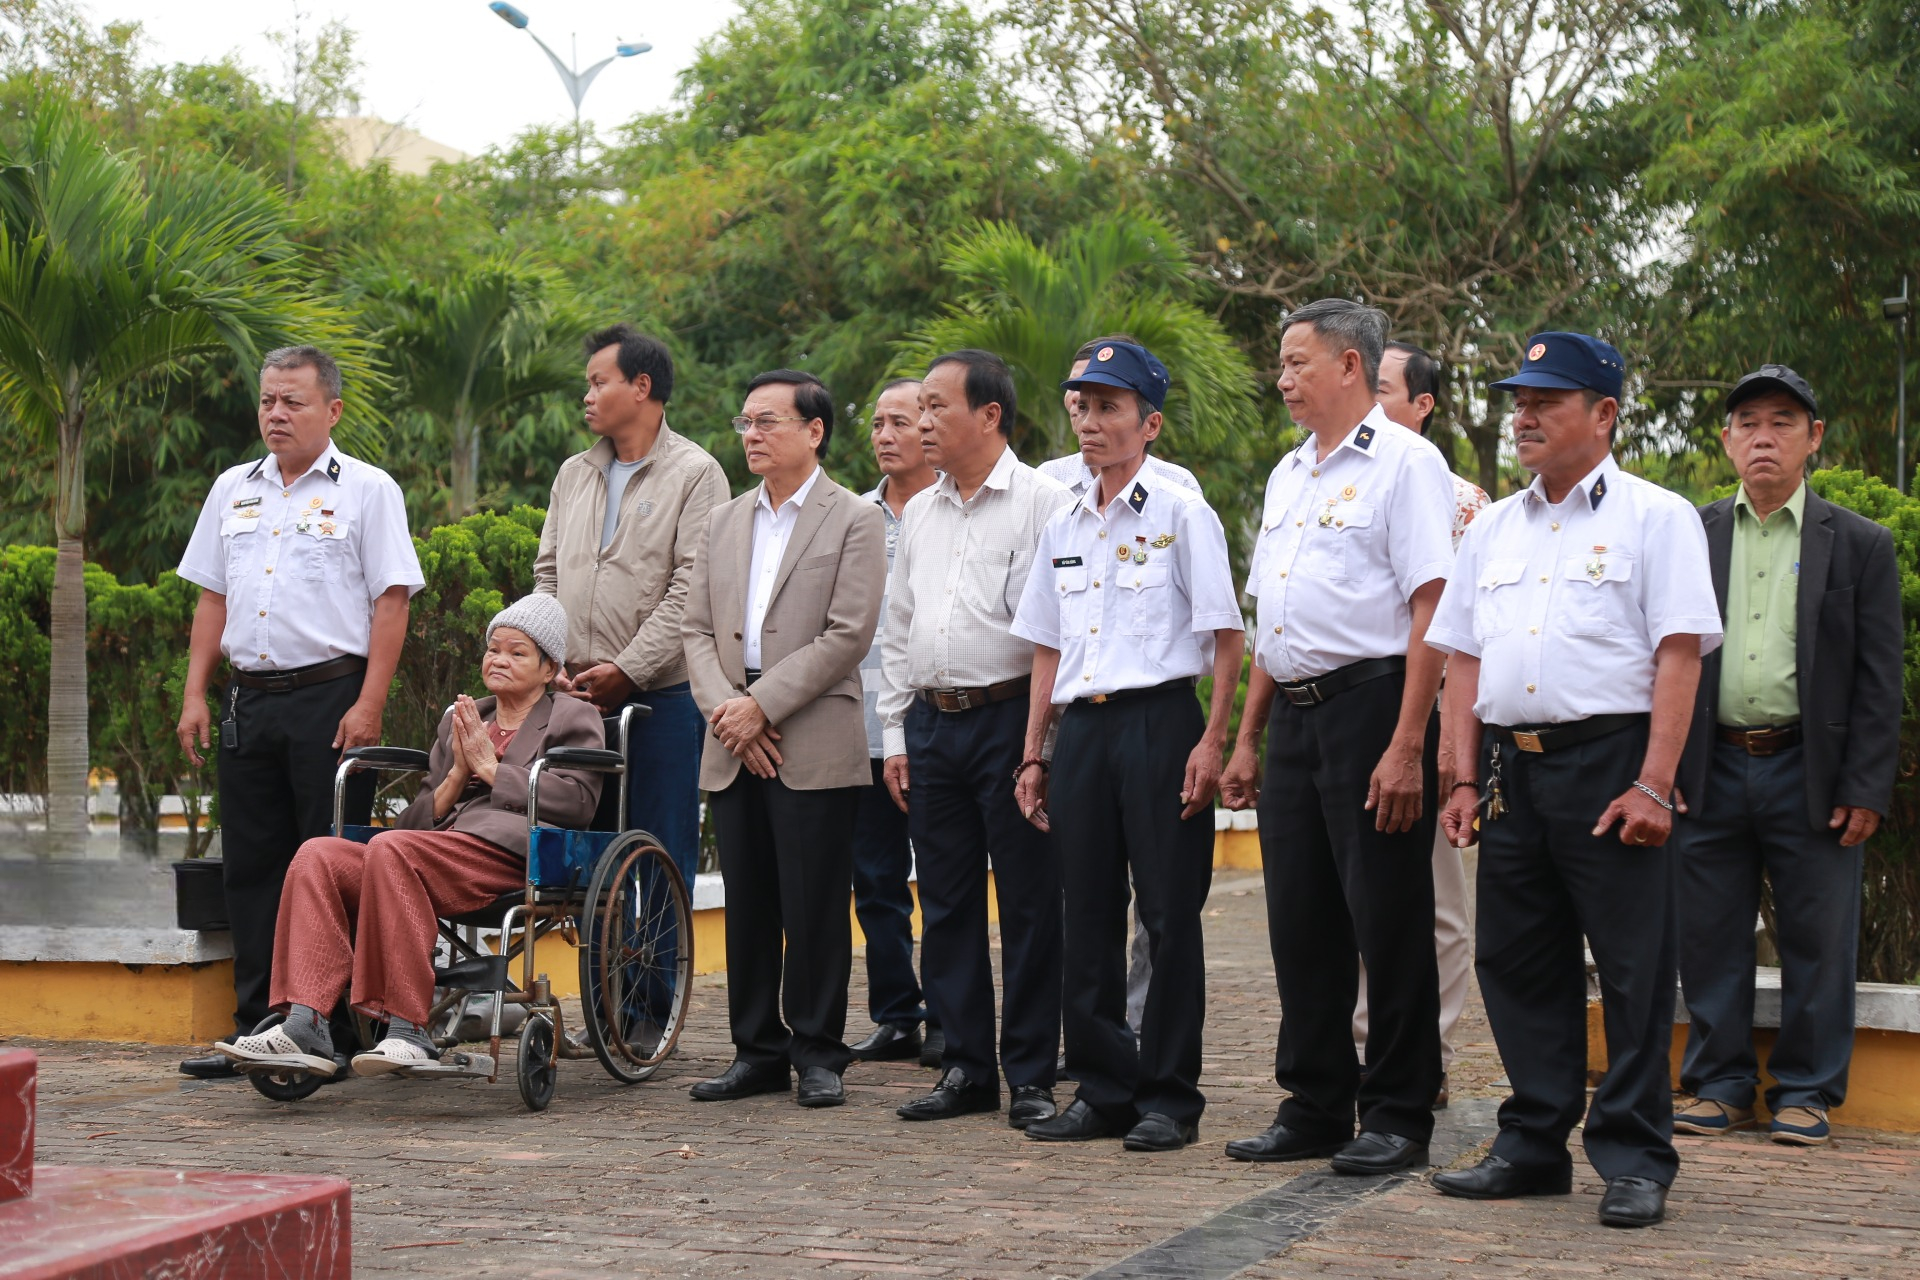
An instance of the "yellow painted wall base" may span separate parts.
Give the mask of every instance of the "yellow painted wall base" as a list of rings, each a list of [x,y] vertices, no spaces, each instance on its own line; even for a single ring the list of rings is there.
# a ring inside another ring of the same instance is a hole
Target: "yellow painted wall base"
[[[204,1044],[232,1033],[235,1004],[231,959],[197,964],[137,965],[97,962],[0,962],[0,1035],[59,1040],[88,1040],[166,1044]]]
[[[1920,1132],[1920,1034],[1861,1027],[1855,1032],[1853,1056],[1849,1073],[1847,1102],[1829,1114],[1834,1124],[1903,1132]],[[1604,1071],[1607,1060],[1600,1004],[1588,1004],[1588,1059],[1590,1071]],[[1756,1028],[1753,1034],[1760,1067],[1762,1095],[1774,1082],[1766,1067],[1776,1036],[1774,1029]],[[1686,1042],[1687,1024],[1675,1026],[1671,1052],[1672,1076],[1676,1089]],[[1756,1103],[1756,1113],[1763,1122],[1770,1118],[1762,1099]]]
[[[0,962],[0,1036],[23,1036],[59,1040],[91,1040],[202,1045],[231,1032],[234,1007],[231,960],[197,965],[134,965],[63,962]],[[707,975],[726,971],[724,908],[693,912],[695,974]],[[556,934],[543,938],[536,952],[535,973],[546,973],[556,996],[579,995],[577,951]],[[1257,830],[1216,832],[1214,867],[1258,871],[1261,865]],[[997,896],[989,874],[988,918],[998,920]],[[914,883],[913,935],[922,932],[917,887]],[[855,917],[852,922],[854,945],[864,945],[865,937]],[[1855,1091],[1863,1091],[1867,1083],[1856,1061]]]
[[[1217,869],[1262,870],[1263,866],[1258,830],[1228,830],[1216,832],[1213,866]]]

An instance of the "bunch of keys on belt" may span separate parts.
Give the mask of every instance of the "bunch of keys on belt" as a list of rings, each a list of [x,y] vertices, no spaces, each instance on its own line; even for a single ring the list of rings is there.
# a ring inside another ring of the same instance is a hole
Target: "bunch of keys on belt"
[[[1491,749],[1487,791],[1478,806],[1487,821],[1497,820],[1506,814],[1507,806],[1502,792],[1501,751],[1500,744],[1496,742]]]

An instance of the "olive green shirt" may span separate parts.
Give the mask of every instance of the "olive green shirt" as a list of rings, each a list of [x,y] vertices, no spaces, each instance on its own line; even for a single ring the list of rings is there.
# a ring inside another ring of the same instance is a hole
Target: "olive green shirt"
[[[1721,724],[1737,727],[1781,726],[1800,722],[1797,687],[1796,624],[1802,526],[1806,492],[1804,481],[1784,506],[1762,521],[1757,518],[1742,484],[1735,499],[1718,716]]]

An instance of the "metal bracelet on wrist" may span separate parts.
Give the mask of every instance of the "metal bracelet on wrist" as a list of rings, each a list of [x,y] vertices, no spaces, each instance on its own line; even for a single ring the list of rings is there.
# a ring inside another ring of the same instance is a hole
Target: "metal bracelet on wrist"
[[[1633,787],[1652,799],[1669,813],[1675,812],[1675,806],[1669,799],[1662,797],[1660,793],[1636,779],[1633,783]]]
[[[1478,791],[1479,785],[1478,780],[1460,780],[1453,784],[1452,790],[1457,790],[1463,788],[1472,788]]]

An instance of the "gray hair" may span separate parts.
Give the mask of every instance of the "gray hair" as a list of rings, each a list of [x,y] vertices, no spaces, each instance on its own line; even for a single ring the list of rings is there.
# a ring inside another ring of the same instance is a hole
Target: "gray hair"
[[[342,377],[338,364],[332,356],[320,348],[310,345],[294,345],[269,351],[262,359],[262,374],[269,369],[290,370],[310,367],[315,370],[317,380],[328,402],[341,399]]]
[[[1293,325],[1303,323],[1310,325],[1316,334],[1331,343],[1337,355],[1351,349],[1360,354],[1365,382],[1370,394],[1378,384],[1379,370],[1389,329],[1388,316],[1379,309],[1345,299],[1324,297],[1305,304],[1291,312],[1281,324],[1282,336]]]

